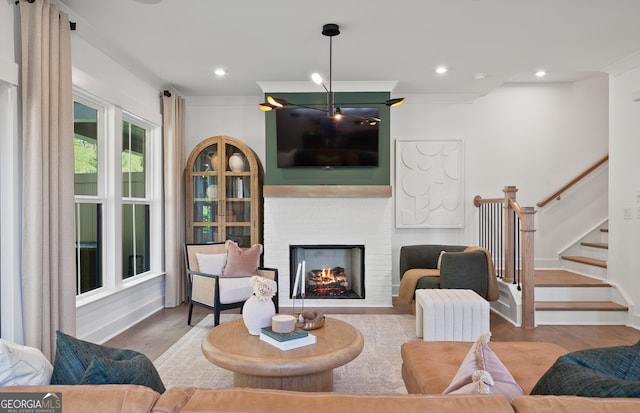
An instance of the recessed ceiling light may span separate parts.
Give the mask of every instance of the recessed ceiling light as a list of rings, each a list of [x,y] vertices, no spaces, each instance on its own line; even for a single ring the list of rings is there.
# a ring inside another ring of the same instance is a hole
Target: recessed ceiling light
[[[535,73],[536,77],[542,77],[546,76],[546,71],[543,70],[539,70]]]
[[[442,74],[440,75],[447,73],[448,69],[446,66],[439,66],[437,68],[436,66],[435,72],[438,74]]]
[[[226,70],[222,68],[217,68],[219,69],[215,69],[214,72],[215,75],[221,77],[226,75]]]
[[[475,80],[479,80],[484,79],[488,76],[487,75],[486,73],[476,73],[472,75]]]

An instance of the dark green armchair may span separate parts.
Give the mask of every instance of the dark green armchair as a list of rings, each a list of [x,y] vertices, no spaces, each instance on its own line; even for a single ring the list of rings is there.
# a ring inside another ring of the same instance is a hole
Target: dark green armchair
[[[401,247],[399,264],[400,284],[399,297],[406,302],[412,303],[417,289],[431,288],[454,289],[470,289],[489,301],[494,301],[498,299],[499,295],[494,267],[490,253],[484,248],[457,245],[422,244],[424,245],[410,245]]]

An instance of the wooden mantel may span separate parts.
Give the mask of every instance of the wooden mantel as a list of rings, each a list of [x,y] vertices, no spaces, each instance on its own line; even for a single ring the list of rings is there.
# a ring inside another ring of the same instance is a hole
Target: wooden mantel
[[[263,196],[266,198],[275,197],[288,198],[388,198],[392,197],[392,187],[389,185],[265,185],[263,188]]]

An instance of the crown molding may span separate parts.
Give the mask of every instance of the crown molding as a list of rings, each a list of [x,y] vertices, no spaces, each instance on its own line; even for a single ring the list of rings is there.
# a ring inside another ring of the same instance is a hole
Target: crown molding
[[[482,96],[478,94],[418,94],[414,95],[406,95],[406,102],[402,105],[428,105],[433,104],[437,105],[444,104],[473,104],[476,100]]]
[[[630,70],[640,67],[640,51],[638,51],[621,59],[614,63],[604,68],[604,72],[608,73],[613,76],[618,76]]]
[[[334,81],[332,84],[332,92],[391,92],[399,81]],[[325,92],[324,88],[320,85],[318,85],[311,81],[294,81],[290,82],[256,82],[264,93],[304,93]]]

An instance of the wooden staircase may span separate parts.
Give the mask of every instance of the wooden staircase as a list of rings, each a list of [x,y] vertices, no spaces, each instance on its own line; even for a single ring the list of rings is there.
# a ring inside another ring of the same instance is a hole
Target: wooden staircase
[[[536,321],[537,325],[552,324],[607,324],[622,325],[626,324],[628,309],[616,288],[603,280],[606,276],[608,243],[606,242],[607,228],[601,228],[596,231],[601,239],[593,239],[596,235],[587,236],[585,241],[580,242],[578,246],[568,250],[568,254],[560,256],[566,268],[559,270],[535,270],[535,297]]]

